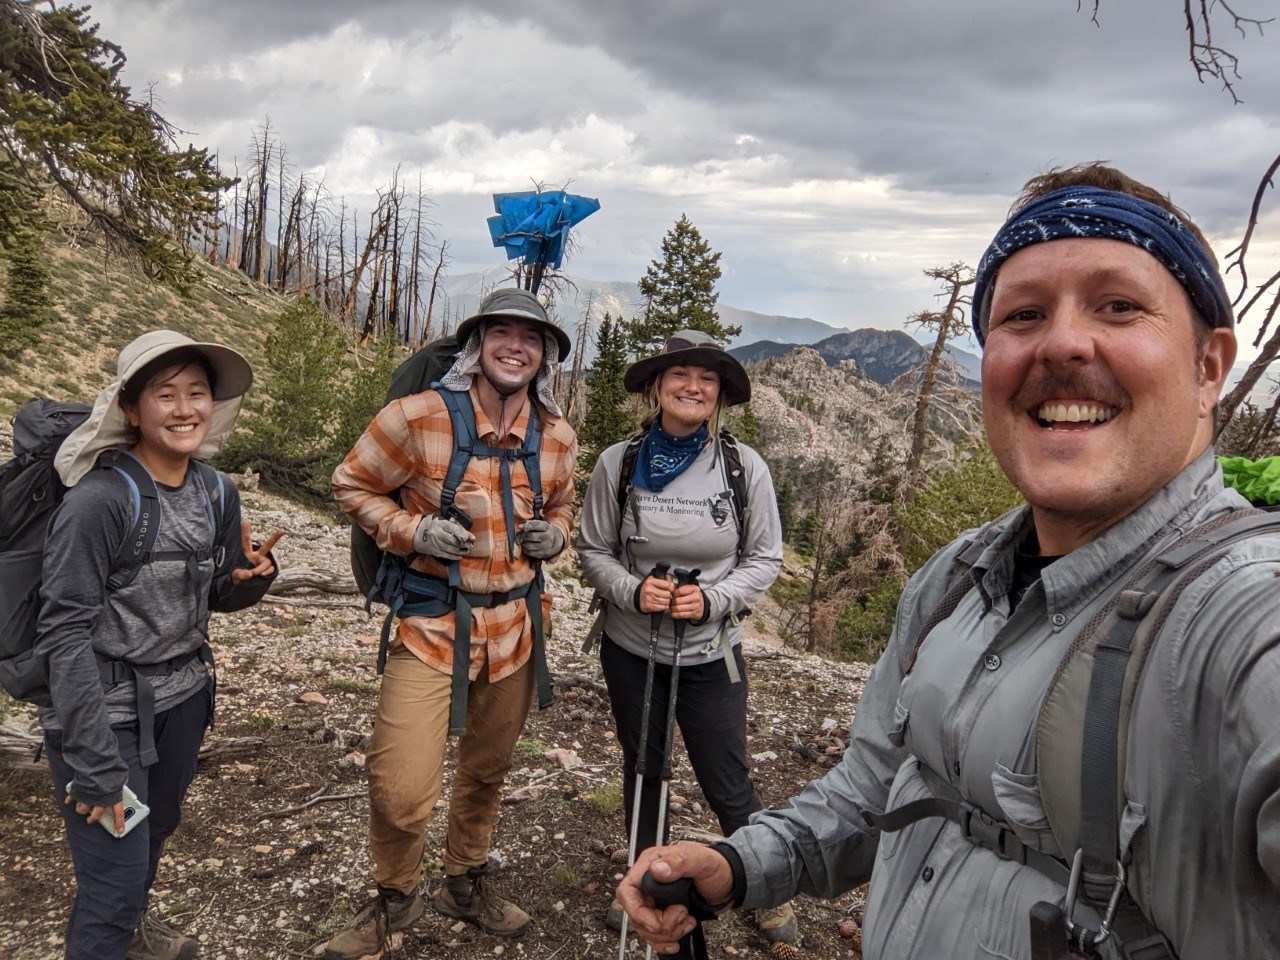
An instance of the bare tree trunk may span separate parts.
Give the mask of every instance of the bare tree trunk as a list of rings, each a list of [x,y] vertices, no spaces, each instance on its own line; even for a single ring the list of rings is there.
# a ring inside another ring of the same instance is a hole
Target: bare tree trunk
[[[432,330],[432,320],[434,304],[436,298],[440,277],[448,261],[447,254],[448,240],[441,242],[439,251],[433,272],[423,329],[418,345],[420,347],[430,341]]]

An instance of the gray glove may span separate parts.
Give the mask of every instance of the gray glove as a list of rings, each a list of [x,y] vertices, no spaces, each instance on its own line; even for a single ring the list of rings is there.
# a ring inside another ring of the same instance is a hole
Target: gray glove
[[[430,555],[446,561],[453,561],[470,552],[472,543],[471,536],[463,526],[453,521],[432,514],[423,517],[413,537],[413,548],[415,552]]]
[[[544,560],[556,556],[564,547],[564,536],[560,529],[546,520],[532,519],[523,523],[517,538],[523,552],[526,556]]]

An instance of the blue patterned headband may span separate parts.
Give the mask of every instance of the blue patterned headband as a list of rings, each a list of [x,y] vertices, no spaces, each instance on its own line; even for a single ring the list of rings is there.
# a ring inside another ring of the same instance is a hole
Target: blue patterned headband
[[[1212,327],[1231,327],[1234,321],[1229,297],[1209,251],[1181,219],[1165,209],[1126,193],[1086,186],[1070,186],[1047,193],[1010,215],[981,258],[976,276],[972,322],[980,344],[985,340],[995,279],[1002,264],[1013,254],[1036,243],[1065,238],[1106,238],[1137,245],[1158,260],[1182,285],[1199,315]]]

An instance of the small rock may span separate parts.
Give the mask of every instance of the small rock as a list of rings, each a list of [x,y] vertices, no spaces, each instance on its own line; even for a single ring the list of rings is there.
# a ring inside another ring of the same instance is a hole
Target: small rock
[[[756,762],[769,762],[778,759],[778,755],[773,751],[770,750],[755,754],[752,755],[752,760]]]
[[[547,759],[555,762],[559,765],[561,769],[570,770],[574,769],[582,765],[582,761],[578,756],[575,751],[561,748],[553,748],[544,752],[543,756]]]
[[[380,641],[380,636],[376,634],[363,634],[357,636],[356,639],[357,644],[364,646],[372,646],[377,645]]]
[[[314,704],[328,704],[328,699],[322,694],[316,691],[308,691],[301,694],[298,698],[300,702]]]
[[[272,847],[264,844],[252,846],[253,852],[261,854],[268,854],[272,852]]]

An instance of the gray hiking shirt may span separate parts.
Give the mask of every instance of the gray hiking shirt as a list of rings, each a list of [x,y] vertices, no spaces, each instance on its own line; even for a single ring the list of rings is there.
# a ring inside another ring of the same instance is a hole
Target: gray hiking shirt
[[[743,520],[746,530],[741,557],[737,557],[739,537],[723,455],[718,441],[707,444],[696,460],[659,493],[641,489],[634,490],[635,512],[629,505],[622,520],[616,493],[626,442],[609,447],[599,456],[584,499],[578,549],[585,578],[608,603],[605,631],[609,638],[633,654],[648,658],[651,616],[638,612],[634,600],[637,587],[659,561],[702,571],[699,579],[708,607],[706,620],[699,625],[687,622],[681,663],[698,664],[723,658],[729,646],[740,641],[742,626],[730,625],[725,643],[720,636],[725,618],[746,612],[776,579],[782,562],[782,540],[776,497],[767,465],[755,451],[739,443],[746,483],[747,503]],[[673,620],[664,616],[660,629],[658,659],[670,663],[674,655]],[[628,540],[638,534],[647,541]],[[638,511],[640,528],[637,532],[635,515]]]
[[[978,585],[928,637],[907,680],[902,669],[923,621],[945,593],[965,537],[945,548],[912,578],[903,593],[890,646],[875,667],[857,706],[850,747],[838,767],[808,786],[784,809],[760,812],[727,842],[741,855],[747,878],[746,907],[779,903],[800,891],[831,897],[871,879],[862,946],[868,960],[1024,958],[1030,955],[1028,911],[1039,899],[1061,903],[1066,891],[1040,873],[967,841],[956,824],[931,818],[881,837],[864,824],[861,810],[881,812],[930,795],[923,774],[942,780],[994,817],[1010,824],[1022,842],[1059,856],[1037,790],[1034,725],[1049,680],[1072,639],[1136,568],[1182,530],[1246,502],[1224,488],[1217,463],[1206,452],[1138,510],[1098,537],[1047,567],[1011,616],[1009,606],[1016,545],[1030,530],[1026,509],[1005,518],[972,571]],[[1257,960],[1280,956],[1280,624],[1280,537],[1259,537],[1237,544],[1184,591],[1158,636],[1137,690],[1128,743],[1123,833],[1132,850],[1130,890],[1149,918],[1168,936],[1182,960]],[[1085,909],[1079,918],[1096,928],[1097,916]]]
[[[74,798],[84,803],[108,805],[119,800],[127,772],[110,726],[136,723],[136,689],[131,678],[104,691],[98,668],[99,660],[125,660],[135,665],[157,664],[197,650],[208,640],[209,610],[233,611],[254,604],[264,595],[275,575],[235,582],[229,572],[246,564],[241,540],[239,495],[234,483],[224,477],[223,528],[215,533],[226,554],[217,570],[212,559],[201,562],[194,582],[183,559],[143,564],[132,582],[115,591],[106,587],[117,553],[133,524],[132,499],[124,481],[111,470],[93,469],[71,489],[54,515],[46,545],[36,650],[47,659],[53,706],[38,711],[44,729],[63,731],[62,752],[75,772]],[[200,550],[216,543],[206,507],[209,498],[198,471],[189,469],[183,484],[175,489],[159,484],[160,520],[154,551]],[[157,714],[182,702],[210,681],[204,662],[195,658],[175,672],[152,678]]]

